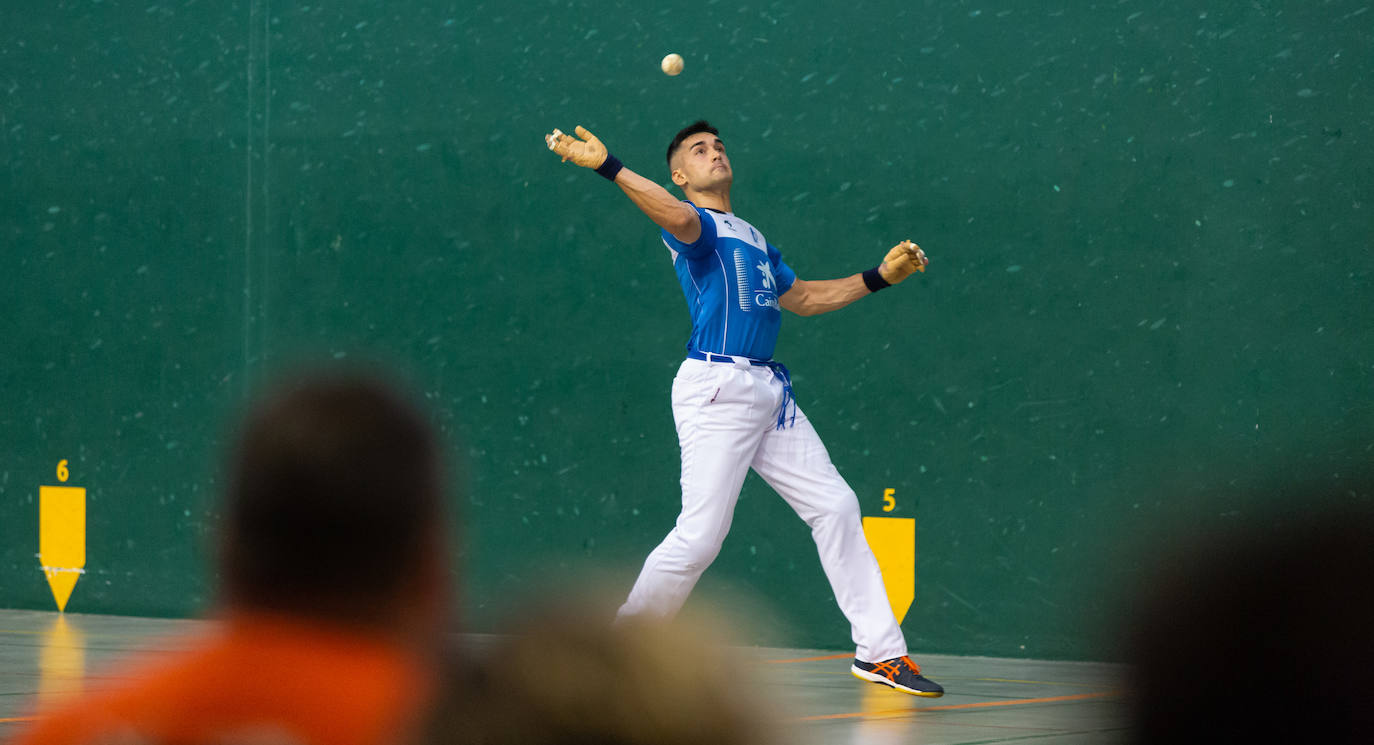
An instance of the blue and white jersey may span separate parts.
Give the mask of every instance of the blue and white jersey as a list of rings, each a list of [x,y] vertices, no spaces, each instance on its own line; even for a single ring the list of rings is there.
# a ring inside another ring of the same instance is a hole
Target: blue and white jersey
[[[788,291],[797,279],[794,271],[783,262],[779,253],[752,225],[732,214],[693,206],[697,209],[701,224],[701,236],[692,244],[682,243],[665,230],[660,232],[670,252],[692,319],[692,333],[687,350],[771,360],[781,323],[780,296]]]

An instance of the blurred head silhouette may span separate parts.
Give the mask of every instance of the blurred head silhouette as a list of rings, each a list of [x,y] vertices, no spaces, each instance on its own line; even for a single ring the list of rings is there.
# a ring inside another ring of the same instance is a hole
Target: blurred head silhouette
[[[638,619],[611,625],[614,606],[561,601],[523,607],[507,638],[502,636],[449,690],[431,728],[430,745],[769,745],[780,742],[779,726],[770,705],[760,696],[747,668],[718,643],[724,632],[705,626],[703,619],[673,621]]]
[[[297,378],[268,393],[247,417],[231,457],[221,539],[221,566],[224,598],[230,608],[276,612],[362,626],[416,632],[440,615],[448,580],[440,452],[428,422],[389,384],[369,374],[332,372]]]
[[[1130,640],[1137,742],[1275,742],[1374,743],[1374,572],[1374,512],[1368,480],[1361,488],[1332,495],[1333,489],[1297,489],[1288,499],[1282,512],[1273,511],[1249,526],[1200,535],[1164,565],[1138,607]]]

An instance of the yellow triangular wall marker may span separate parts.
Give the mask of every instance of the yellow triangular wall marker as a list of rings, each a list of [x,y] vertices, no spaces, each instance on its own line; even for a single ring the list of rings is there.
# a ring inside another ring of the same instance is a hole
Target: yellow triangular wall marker
[[[45,567],[45,574],[59,611],[64,611],[79,577],[79,572],[49,569]]]
[[[79,487],[40,486],[40,545],[39,558],[59,611],[63,611],[85,566],[86,556],[86,489]]]
[[[909,518],[863,517],[863,527],[866,538],[878,562],[893,613],[899,623],[903,620],[914,599],[914,585],[915,581],[914,560],[915,519]]]

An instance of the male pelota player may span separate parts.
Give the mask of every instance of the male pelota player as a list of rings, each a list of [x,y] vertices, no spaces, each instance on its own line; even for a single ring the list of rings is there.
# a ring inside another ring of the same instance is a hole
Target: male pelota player
[[[752,467],[809,525],[838,604],[850,622],[857,653],[850,671],[856,676],[918,696],[941,697],[943,688],[920,674],[889,605],[879,568],[866,542],[857,497],[836,470],[814,428],[794,400],[788,369],[772,359],[783,309],[805,316],[834,311],[924,269],[928,261],[918,245],[905,240],[891,249],[877,267],[839,280],[801,281],[755,227],[732,213],[730,195],[733,173],[717,129],[700,120],[676,134],[666,153],[672,179],[688,199],[680,201],[658,184],[624,167],[593,134],[579,126],[574,138],[556,129],[545,138],[552,151],[613,181],[661,230],[694,322],[687,355],[672,385],[672,404],[681,450],[682,511],[673,530],[650,554],[618,617],[674,615],[723,544],[746,473]]]

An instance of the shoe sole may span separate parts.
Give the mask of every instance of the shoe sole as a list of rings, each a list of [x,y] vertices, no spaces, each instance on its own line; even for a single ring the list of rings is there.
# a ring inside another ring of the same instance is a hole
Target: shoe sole
[[[938,698],[944,695],[943,691],[936,692],[922,691],[899,685],[881,675],[862,670],[856,666],[851,666],[851,674],[860,679],[888,686],[896,690],[907,694],[921,697]]]

